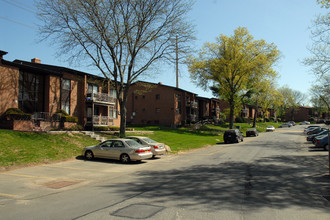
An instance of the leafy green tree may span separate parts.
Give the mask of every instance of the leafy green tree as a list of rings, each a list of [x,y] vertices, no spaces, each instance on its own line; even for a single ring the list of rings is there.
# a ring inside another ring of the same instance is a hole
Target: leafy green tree
[[[60,55],[67,55],[73,60],[88,60],[89,64],[96,66],[105,77],[113,81],[117,95],[120,108],[120,136],[125,136],[126,120],[126,104],[130,85],[140,76],[147,72],[150,67],[160,60],[171,59],[177,43],[180,45],[181,51],[189,51],[191,41],[194,39],[192,25],[187,21],[186,16],[192,5],[190,0],[89,0],[37,0],[38,14],[42,22],[40,29],[41,33],[46,39],[50,39],[59,45]]]
[[[239,27],[234,32],[233,36],[229,36],[222,35],[216,39],[216,43],[206,43],[197,56],[188,58],[188,67],[193,81],[199,86],[207,90],[211,82],[219,91],[218,96],[228,102],[230,106],[230,112],[229,116],[230,124],[230,128],[233,128],[235,105],[240,102],[241,96],[247,89],[248,83],[264,78],[276,76],[276,73],[272,67],[279,58],[279,52],[274,44],[268,44],[263,40],[254,40],[245,27]]]

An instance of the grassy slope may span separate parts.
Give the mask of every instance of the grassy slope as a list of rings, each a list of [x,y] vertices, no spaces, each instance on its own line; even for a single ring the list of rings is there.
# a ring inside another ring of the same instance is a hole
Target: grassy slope
[[[57,134],[33,133],[17,132],[5,130],[0,130],[0,167],[7,167],[17,165],[31,164],[58,160],[71,158],[80,155],[82,148],[88,146],[98,143],[98,141],[82,135],[74,134]]]

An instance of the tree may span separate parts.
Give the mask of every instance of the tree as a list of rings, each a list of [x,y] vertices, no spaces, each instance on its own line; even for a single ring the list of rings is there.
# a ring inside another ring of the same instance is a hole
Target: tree
[[[188,67],[193,81],[198,85],[207,90],[209,83],[211,83],[220,90],[218,96],[228,102],[230,106],[230,113],[229,117],[230,121],[230,128],[233,128],[234,112],[235,106],[240,100],[241,96],[246,90],[249,82],[253,82],[262,78],[272,77],[276,75],[276,72],[271,68],[279,58],[279,52],[274,44],[268,44],[263,40],[254,40],[246,28],[239,27],[234,31],[234,35],[229,37],[224,35],[222,35],[216,39],[216,43],[206,43],[199,53],[197,57],[190,57],[188,60]]]
[[[300,106],[304,105],[307,98],[306,94],[296,90],[293,90],[286,85],[280,88],[279,91],[282,95],[283,99],[283,104],[281,108],[281,117],[286,117],[286,114],[287,110],[290,110],[290,119],[293,120],[294,120],[294,115],[298,108]]]
[[[324,76],[319,80],[319,84],[317,84],[311,88],[311,101],[314,107],[318,110],[319,114],[327,112],[327,113],[329,117],[330,107],[330,76]]]
[[[193,28],[186,19],[187,12],[191,9],[192,2],[188,0],[94,0],[49,0],[43,1],[39,0],[37,4],[39,11],[38,15],[42,22],[40,28],[42,36],[46,39],[50,39],[59,45],[60,50],[60,54],[70,55],[71,60],[75,61],[87,58],[92,62],[107,79],[112,80],[116,91],[120,109],[121,120],[120,125],[120,136],[125,136],[126,120],[126,105],[129,87],[140,76],[159,60],[170,59],[175,49],[176,39],[182,51],[188,51],[190,43],[193,39]]]
[[[329,74],[330,54],[330,50],[329,46],[330,38],[329,40],[330,35],[329,31],[330,21],[330,13],[328,10],[325,15],[319,15],[313,23],[311,34],[312,34],[313,45],[309,49],[312,56],[304,60],[304,64],[312,67],[312,71],[319,77]],[[321,4],[321,7],[329,9],[330,5],[330,1],[326,0],[317,0],[318,3]]]

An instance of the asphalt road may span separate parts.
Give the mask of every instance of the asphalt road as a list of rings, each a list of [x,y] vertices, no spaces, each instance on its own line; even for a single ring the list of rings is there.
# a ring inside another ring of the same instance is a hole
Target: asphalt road
[[[321,149],[313,148],[311,144],[306,142],[302,131],[305,126],[294,126],[296,127],[278,129],[272,133],[261,133],[259,137],[250,137],[238,144],[221,144],[174,155],[168,155],[140,163],[122,164],[116,161],[104,160],[86,161],[80,158],[76,160],[21,169],[0,173],[0,219],[57,219],[112,219],[116,220],[127,219],[263,219],[330,219],[330,179],[326,176],[328,172],[328,153]]]

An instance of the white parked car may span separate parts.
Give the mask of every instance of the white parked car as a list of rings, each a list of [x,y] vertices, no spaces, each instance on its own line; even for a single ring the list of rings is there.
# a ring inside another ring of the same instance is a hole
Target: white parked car
[[[266,128],[266,132],[271,132],[275,131],[275,127],[273,126],[269,126]]]
[[[153,158],[158,155],[162,155],[166,153],[165,145],[164,143],[160,143],[154,140],[147,137],[137,136],[128,136],[127,139],[131,139],[144,146],[148,146],[150,147],[153,154]]]
[[[82,154],[87,160],[91,160],[95,157],[100,158],[105,158],[119,160],[124,163],[127,163],[131,161],[140,161],[146,159],[152,158],[153,154],[150,147],[142,145],[133,140],[127,139],[110,139],[112,140],[107,140],[99,144],[94,146],[86,147],[83,149]]]

